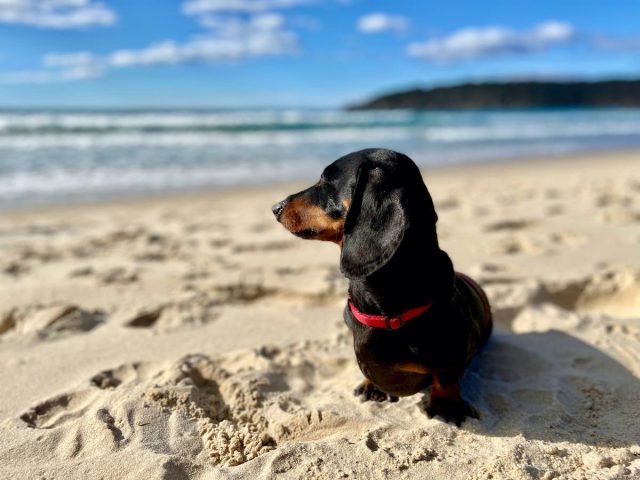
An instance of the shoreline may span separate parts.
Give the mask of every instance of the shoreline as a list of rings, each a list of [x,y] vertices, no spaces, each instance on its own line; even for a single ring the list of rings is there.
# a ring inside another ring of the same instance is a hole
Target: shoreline
[[[156,202],[182,202],[192,200],[214,199],[231,195],[239,195],[255,192],[286,190],[293,191],[297,188],[303,188],[315,180],[310,177],[279,182],[209,186],[193,188],[176,188],[164,190],[135,192],[130,191],[100,195],[88,198],[78,197],[69,202],[67,197],[59,198],[47,203],[10,203],[6,205],[0,204],[0,214],[9,216],[37,214],[39,212],[58,212],[68,210],[80,210],[105,207],[140,206]],[[423,176],[444,176],[486,172],[498,169],[511,170],[533,170],[542,165],[560,169],[570,168],[577,163],[598,164],[605,155],[608,162],[614,161],[625,165],[629,158],[640,154],[640,148],[624,149],[600,150],[592,152],[583,152],[564,154],[501,158],[493,160],[483,160],[439,165],[428,167],[420,167]],[[333,159],[327,161],[327,165],[331,163]],[[318,170],[317,177],[322,172]]]

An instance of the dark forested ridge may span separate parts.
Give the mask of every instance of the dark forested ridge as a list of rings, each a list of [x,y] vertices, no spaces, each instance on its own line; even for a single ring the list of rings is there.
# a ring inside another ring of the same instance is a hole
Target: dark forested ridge
[[[384,95],[362,103],[348,106],[350,110],[367,109],[454,109],[499,108],[563,107],[640,106],[640,80],[612,80],[593,82],[550,82],[534,81],[499,83],[474,83],[428,89],[415,89]]]

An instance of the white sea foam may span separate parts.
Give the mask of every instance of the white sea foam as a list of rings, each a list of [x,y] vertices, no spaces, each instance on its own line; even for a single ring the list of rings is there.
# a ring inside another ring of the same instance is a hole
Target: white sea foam
[[[354,128],[296,131],[259,131],[236,133],[214,132],[183,132],[159,133],[137,132],[107,133],[70,133],[59,134],[47,133],[36,136],[27,134],[16,134],[8,136],[0,136],[0,149],[28,150],[58,148],[81,149],[120,147],[181,147],[185,148],[196,147],[217,147],[232,146],[240,148],[250,146],[258,147],[270,145],[283,147],[295,145],[331,142],[332,143],[342,143],[360,140],[375,141],[388,139],[399,140],[410,138],[411,131],[398,127],[386,128]]]
[[[92,113],[72,112],[0,113],[0,133],[10,131],[38,131],[54,129],[58,130],[143,129],[169,129],[230,127],[293,126],[308,124],[318,126],[351,124],[404,123],[414,115],[406,111],[390,112],[355,112],[288,110],[259,110],[255,111],[189,112],[113,112]]]
[[[108,195],[126,191],[142,192],[156,190],[277,181],[288,178],[315,177],[328,162],[344,154],[362,148],[381,146],[405,152],[423,166],[525,156],[559,154],[581,150],[640,146],[640,110],[592,110],[424,112],[406,111],[356,112],[293,110],[147,112],[0,112],[0,204],[78,196]]]

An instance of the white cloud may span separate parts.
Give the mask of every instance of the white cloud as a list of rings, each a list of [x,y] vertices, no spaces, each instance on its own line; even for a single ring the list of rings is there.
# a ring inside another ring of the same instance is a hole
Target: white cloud
[[[71,29],[84,28],[95,25],[109,26],[117,22],[117,15],[104,4],[93,0],[0,0],[0,23],[15,24],[20,24],[42,28],[61,29]]]
[[[171,40],[155,43],[140,49],[122,49],[100,57],[89,52],[51,53],[42,58],[43,69],[30,71],[14,72],[0,75],[0,83],[8,84],[29,83],[49,83],[74,81],[100,77],[111,69],[115,69],[142,66],[199,63],[235,62],[257,57],[285,55],[297,53],[299,49],[297,34],[286,29],[284,17],[276,13],[264,13],[251,16],[245,20],[235,17],[217,16],[211,15],[203,18],[203,24],[208,28],[207,32],[182,43]]]
[[[321,0],[187,0],[182,5],[183,13],[192,16],[205,31],[185,41],[166,40],[153,43],[143,48],[118,50],[106,55],[97,56],[88,52],[54,53],[43,56],[41,69],[0,74],[0,83],[46,83],[72,81],[99,77],[114,69],[142,66],[194,63],[209,63],[236,62],[258,57],[294,54],[299,52],[298,35],[288,27],[285,18],[282,14],[272,11],[316,2]],[[97,0],[0,0],[0,22],[22,23],[53,28],[77,28],[95,24],[109,24],[115,22],[116,15]],[[307,28],[311,28],[309,19],[305,17]],[[319,28],[318,24],[313,24],[313,28]]]
[[[285,17],[278,13],[263,13],[254,16],[246,20],[233,16],[213,15],[209,14],[198,17],[198,22],[202,27],[213,30],[218,30],[226,36],[233,35],[238,35],[248,30],[274,30],[283,28],[286,22]]]
[[[534,37],[540,42],[548,43],[555,42],[564,42],[572,39],[575,35],[575,30],[573,26],[567,22],[551,21],[547,21],[536,26],[533,30]]]
[[[104,73],[104,67],[97,64],[88,64],[59,69],[47,69],[28,71],[9,72],[0,74],[0,84],[39,84],[60,83],[86,80],[101,77]]]
[[[78,52],[67,54],[57,53],[53,53],[45,55],[42,62],[45,67],[74,67],[85,66],[97,63],[96,57],[91,52]]]
[[[593,35],[591,38],[591,42],[595,48],[600,50],[621,51],[627,51],[640,50],[640,37],[637,36],[633,37],[615,37],[607,35]]]
[[[207,33],[183,43],[169,41],[161,42],[139,50],[119,50],[109,56],[108,65],[115,67],[128,67],[138,65],[174,64],[185,63],[209,63],[229,61],[237,61],[256,57],[282,55],[296,53],[299,49],[297,35],[293,32],[285,29],[285,20],[280,14],[266,13],[253,16],[246,20],[231,17],[207,16],[201,18],[201,24],[211,30]]]
[[[0,84],[40,84],[70,82],[97,78],[103,75],[106,70],[106,66],[102,60],[98,58],[90,52],[77,52],[73,53],[53,53],[45,55],[42,60],[43,69],[26,71],[10,72],[0,74]]]
[[[305,4],[313,3],[315,0],[189,0],[183,4],[182,8],[184,13],[188,15],[198,15],[206,13],[229,12],[247,12],[251,13],[262,12],[276,9],[289,8]]]
[[[399,15],[393,15],[377,12],[360,17],[357,23],[357,27],[360,32],[367,33],[377,33],[387,31],[405,32],[409,27],[409,21],[406,17]]]
[[[410,44],[407,48],[409,55],[431,61],[446,63],[474,59],[484,57],[517,53],[541,51],[558,45],[565,44],[575,39],[576,33],[572,25],[564,22],[550,21],[536,25],[532,30],[518,31],[503,27],[464,28],[442,38],[429,40],[425,42]]]
[[[321,21],[316,18],[310,16],[304,15],[293,15],[289,17],[289,23],[294,27],[305,30],[317,32],[323,29],[323,25]]]

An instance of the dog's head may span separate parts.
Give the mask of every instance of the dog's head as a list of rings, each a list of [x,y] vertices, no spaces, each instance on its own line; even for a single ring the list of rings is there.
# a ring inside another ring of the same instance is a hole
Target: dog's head
[[[431,197],[414,162],[405,155],[385,149],[367,149],[343,156],[324,169],[319,181],[307,189],[292,195],[272,207],[272,211],[280,223],[292,233],[303,238],[333,241],[341,246],[341,270],[347,278],[362,278],[370,275],[388,262],[407,238],[412,235],[425,243],[422,248],[438,247],[435,229],[437,218]]]

